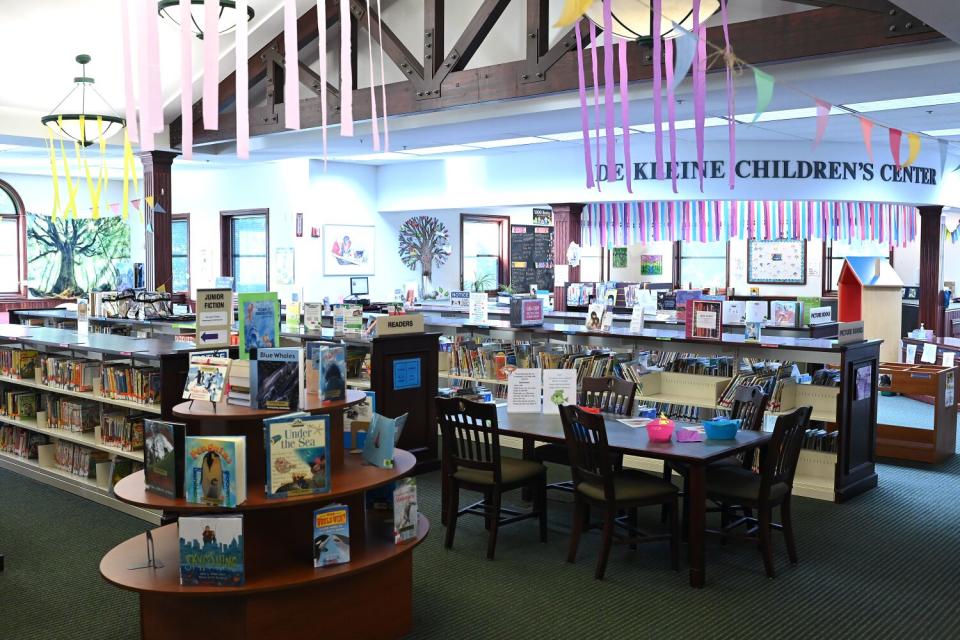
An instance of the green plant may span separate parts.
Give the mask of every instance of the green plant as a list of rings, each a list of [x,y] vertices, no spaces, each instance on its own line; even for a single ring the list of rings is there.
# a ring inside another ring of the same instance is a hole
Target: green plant
[[[493,288],[495,282],[493,274],[489,273],[484,273],[477,276],[473,282],[468,287],[474,292],[483,292]]]
[[[510,285],[500,285],[499,289],[500,293],[508,295],[512,295],[516,293],[515,289]]]

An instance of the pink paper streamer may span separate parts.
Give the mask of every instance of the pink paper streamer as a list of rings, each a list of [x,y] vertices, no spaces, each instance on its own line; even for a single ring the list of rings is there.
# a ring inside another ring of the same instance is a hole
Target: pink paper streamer
[[[653,114],[655,138],[656,179],[664,180],[663,153],[662,90],[662,43],[661,32],[662,0],[653,0],[652,50],[653,56]]]
[[[785,220],[785,202],[781,200],[778,203],[778,209],[777,213],[778,217],[778,234],[780,238],[786,237]]]
[[[579,92],[581,123],[586,181],[587,189],[594,187],[593,165],[589,133],[589,116],[587,104],[581,28],[581,21],[578,20],[575,25],[579,87]]]
[[[235,48],[236,110],[236,138],[237,156],[242,159],[249,159],[249,114],[248,33],[248,21],[239,19],[235,30],[236,40]],[[248,0],[237,0],[236,5],[237,14],[241,16],[247,16]]]
[[[372,41],[372,21],[370,13],[370,0],[366,0],[367,12],[368,57],[369,65],[369,88],[371,107],[371,122],[374,151],[380,151],[380,137],[377,110],[377,105],[376,86],[373,61],[374,55],[374,51]]]
[[[147,61],[148,81],[150,89],[149,97],[150,103],[150,123],[153,133],[162,133],[164,129],[164,117],[162,105],[162,97],[160,77],[158,15],[153,3],[148,2],[146,7],[147,27]]]
[[[134,95],[134,90],[132,74],[132,66],[133,54],[131,44],[129,7],[127,0],[120,0],[121,10],[122,29],[123,63],[125,98],[125,115],[128,136],[131,144],[137,144],[139,140],[137,121],[137,105]]]
[[[285,63],[284,86],[284,124],[287,129],[300,130],[299,90],[297,15],[296,0],[284,0],[284,53]]]
[[[320,101],[324,171],[327,167],[328,155],[328,74],[327,51],[326,0],[318,0],[317,7],[318,35],[318,58],[320,82]]]
[[[706,33],[699,21],[699,16],[701,0],[693,0],[693,34],[697,41],[697,49],[694,59],[693,78],[695,133],[697,157],[699,186],[702,194],[704,187],[704,133],[705,111],[706,73]]]
[[[614,111],[614,91],[615,87],[614,64],[613,26],[611,8],[612,0],[603,0],[603,14],[604,26],[603,33],[604,55],[604,108],[606,159],[608,168],[607,181],[612,183],[616,178],[616,147]]]
[[[204,63],[202,93],[202,113],[204,130],[217,130],[219,125],[218,119],[219,113],[219,52],[220,48],[219,25],[219,15],[220,7],[218,0],[204,0],[204,32],[203,47]],[[246,14],[241,18],[246,20]],[[241,14],[237,13],[239,19]]]
[[[596,25],[592,20],[590,23],[590,37],[593,89],[594,133],[595,133],[596,153],[597,162],[600,163],[600,112],[599,81]],[[598,175],[596,183],[598,190],[600,190],[600,179]],[[613,167],[608,162],[608,176]]]
[[[750,239],[756,239],[757,237],[755,224],[756,218],[756,214],[755,201],[751,200],[748,202],[747,217],[747,237]]]
[[[822,140],[826,132],[829,120],[829,116],[831,109],[831,105],[823,100],[816,99],[816,113],[817,111],[816,132],[814,142],[814,149],[818,146]]]
[[[873,163],[872,140],[872,136],[873,122],[865,117],[859,117],[861,130],[868,158]]]
[[[892,157],[897,168],[901,167],[900,154],[900,150],[902,134],[901,130],[893,128],[889,129],[889,141]]]
[[[654,202],[653,205],[653,214],[652,212],[653,220],[652,222],[653,226],[653,238],[655,242],[660,240],[660,202]]]
[[[736,176],[735,170],[736,162],[736,137],[735,100],[735,87],[734,70],[729,62],[726,65],[726,83],[728,130],[729,162],[728,180],[730,189],[734,189]],[[731,52],[731,47],[729,33],[729,22],[727,6],[727,0],[720,0],[723,31],[725,43],[725,51],[728,56]]]
[[[731,214],[730,217],[730,225],[729,236],[733,237],[738,235],[738,222],[739,206],[738,202],[734,201],[730,203]]]
[[[136,17],[138,25],[138,38],[139,50],[137,58],[138,64],[140,127],[139,131],[140,147],[142,151],[151,151],[155,149],[152,108],[153,104],[151,97],[152,88],[150,80],[150,75],[148,55],[148,36],[149,28],[148,23],[150,10],[146,3],[136,3],[138,13]]]
[[[390,148],[389,139],[389,127],[387,114],[386,85],[384,66],[384,56],[382,43],[383,41],[381,1],[377,0],[378,30],[379,37],[378,37],[380,57],[381,98],[382,106],[381,110],[383,121],[383,148],[384,152],[388,152]]]
[[[353,81],[353,74],[351,62],[351,17],[349,0],[340,0],[341,29],[340,38],[340,68],[341,124],[340,135],[349,137],[354,135],[353,108],[353,97],[352,93]]]
[[[673,68],[674,59],[673,53],[674,49],[672,40],[664,40],[665,68],[666,72],[668,116],[670,159],[670,172],[673,193],[678,193],[677,184],[677,165],[676,160],[677,150],[676,131],[675,127],[676,113],[675,95],[674,91],[673,80],[674,69]]]
[[[184,159],[192,159],[193,131],[193,122],[192,99],[193,95],[192,68],[192,43],[193,33],[190,27],[191,21],[191,5],[190,0],[179,0],[180,22],[181,67],[180,71],[181,113],[181,122],[182,128],[181,139],[182,155]]]
[[[619,64],[619,90],[621,106],[621,124],[623,131],[623,147],[625,176],[627,192],[633,194],[632,181],[632,163],[630,137],[628,82],[627,41],[620,38],[618,42]]]

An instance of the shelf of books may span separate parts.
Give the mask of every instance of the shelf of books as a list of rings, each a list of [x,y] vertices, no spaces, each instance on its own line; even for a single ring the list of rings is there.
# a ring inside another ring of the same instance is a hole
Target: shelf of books
[[[2,325],[0,329],[0,466],[155,523],[161,521],[159,512],[131,506],[116,499],[113,493],[115,482],[143,467],[144,421],[169,414],[186,372],[185,345],[174,345],[172,340],[139,340],[125,337],[85,334],[57,328]]]
[[[878,340],[842,345],[823,339],[768,337],[762,342],[747,343],[741,335],[722,334],[722,340],[695,340],[678,331],[646,330],[636,333],[615,329],[607,333],[577,329],[569,325],[514,328],[485,326],[474,333],[468,325],[448,325],[439,360],[441,377],[454,385],[440,391],[483,400],[506,397],[507,377],[513,368],[576,368],[578,383],[586,377],[618,377],[638,383],[638,406],[650,406],[676,420],[696,422],[730,410],[736,390],[741,386],[760,385],[768,396],[766,428],[772,429],[775,417],[801,406],[812,406],[813,412],[795,482],[796,495],[840,502],[875,486],[874,443],[877,398],[856,388],[855,380],[877,374]],[[663,463],[631,457],[625,465],[660,471]],[[499,338],[491,337],[491,328],[504,329]]]

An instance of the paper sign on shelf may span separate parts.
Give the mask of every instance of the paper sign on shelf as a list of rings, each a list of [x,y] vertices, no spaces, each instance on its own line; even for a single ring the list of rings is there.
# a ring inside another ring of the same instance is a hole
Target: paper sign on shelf
[[[905,363],[910,364],[915,364],[916,362],[917,346],[914,344],[907,344],[906,347]]]
[[[832,322],[832,307],[817,307],[811,309],[810,312],[809,325],[818,325]]]
[[[509,375],[507,393],[507,412],[512,413],[541,413],[542,369],[515,369]]]
[[[577,372],[573,369],[543,369],[543,414],[559,414],[559,404],[575,404],[577,400]]]
[[[82,297],[77,303],[77,333],[84,336],[88,334],[89,330],[89,312],[88,301]]]
[[[469,302],[469,316],[468,321],[472,324],[486,324],[488,321],[488,296],[484,291],[477,293],[470,293]]]
[[[382,316],[377,319],[377,336],[417,333],[424,333],[424,320],[422,314],[403,314],[405,315],[387,316]]]
[[[920,361],[923,363],[935,364],[937,356],[937,347],[935,344],[925,343],[922,350]]]
[[[312,331],[317,332],[321,331],[322,327],[322,316],[323,304],[316,302],[303,302],[303,308],[304,326],[308,332]]]
[[[466,291],[450,291],[450,305],[457,307],[469,307],[471,293]]]
[[[644,329],[645,319],[644,315],[645,311],[645,307],[640,305],[635,305],[632,310],[629,331],[634,334],[640,334]]]
[[[229,288],[218,288],[214,289],[197,289],[196,324],[196,343],[198,347],[221,347],[230,345],[230,330],[233,319],[233,291]]]
[[[951,351],[944,351],[942,358],[942,366],[947,367],[951,367],[955,366],[955,352]]]
[[[865,340],[864,333],[864,321],[851,322],[840,323],[838,329],[838,344],[841,345],[856,342],[861,342]]]

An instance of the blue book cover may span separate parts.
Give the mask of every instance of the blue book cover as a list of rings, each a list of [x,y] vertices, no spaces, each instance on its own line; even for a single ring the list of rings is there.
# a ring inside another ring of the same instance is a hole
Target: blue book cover
[[[312,416],[300,413],[264,420],[265,449],[266,453],[266,495],[271,498],[330,492],[329,429],[329,417],[325,415]]]
[[[246,500],[246,475],[245,436],[220,436],[216,437],[189,436],[185,437],[185,498],[187,502],[226,507],[234,507]]]
[[[304,401],[304,379],[303,350],[299,348],[267,348],[255,351],[255,360],[251,361],[250,370],[250,382],[251,406],[256,409],[290,411],[297,410]]]
[[[313,532],[314,567],[320,567],[348,563],[350,559],[349,506],[341,504],[332,504],[315,510]]]
[[[251,349],[272,348],[279,346],[280,322],[280,305],[277,293],[273,292],[243,293],[238,295],[239,340],[240,353],[241,359],[249,359],[249,353]]]
[[[181,516],[178,523],[179,531],[180,565],[179,569],[180,585],[187,586],[209,585],[216,586],[239,586],[244,584],[244,548],[242,515],[222,516]]]
[[[346,396],[346,372],[345,351],[343,347],[335,346],[333,347],[324,347],[319,350],[320,368],[319,374],[320,396],[321,401],[332,401],[343,400]]]
[[[362,456],[367,463],[385,469],[394,468],[394,448],[401,434],[407,418],[407,413],[394,419],[385,417],[379,414],[374,414],[365,441]]]

